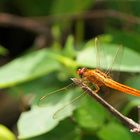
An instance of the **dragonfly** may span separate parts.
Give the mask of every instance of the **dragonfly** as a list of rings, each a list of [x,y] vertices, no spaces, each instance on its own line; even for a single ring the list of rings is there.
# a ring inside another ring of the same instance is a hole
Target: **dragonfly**
[[[115,81],[110,75],[109,73],[110,73],[112,66],[113,65],[115,61],[118,56],[119,48],[115,56],[111,66],[108,69],[108,71],[104,72],[100,69],[99,68],[91,69],[85,67],[81,68],[79,68],[76,72],[82,80],[82,81],[86,83],[90,83],[94,85],[95,89],[94,92],[98,93],[99,92],[101,87],[106,87],[117,90],[118,91],[135,96],[139,96],[140,98],[140,90],[135,89],[120,83]],[[73,86],[73,83],[65,87],[52,92],[48,95],[42,97],[40,100],[42,100],[49,96],[50,95],[55,94],[53,93],[59,92],[63,90],[65,90],[70,87]],[[68,106],[72,103],[76,101],[84,95],[85,94],[80,94],[82,95],[78,96],[71,101],[71,102],[67,104],[63,107],[58,110],[55,114],[54,116],[58,116],[56,114],[62,110],[67,106]],[[97,37],[95,40],[96,54],[99,55],[99,48],[97,46]],[[98,57],[97,55],[97,59],[99,59]],[[99,61],[97,62],[100,63]],[[99,65],[101,64],[97,64]]]
[[[135,96],[139,96],[140,98],[140,90],[135,89],[120,83],[115,81],[107,74],[98,69],[91,69],[85,68],[81,68],[77,70],[77,74],[85,81],[89,81],[89,82],[94,84],[95,85],[95,89],[94,93],[95,91],[97,94],[100,89],[100,87],[105,86],[110,88],[113,89],[117,90],[121,92]]]
[[[95,88],[94,92],[98,93],[101,87],[106,87],[117,90],[118,91],[128,94],[135,96],[139,96],[140,98],[140,90],[138,90],[134,88],[127,86],[118,82],[114,80],[113,79],[109,74],[113,66],[113,65],[117,59],[117,57],[121,54],[118,54],[123,52],[119,52],[122,48],[121,46],[117,51],[115,55],[111,65],[109,69],[107,70],[109,71],[104,72],[98,68],[93,69],[89,69],[84,67],[77,70],[77,73],[83,80],[84,81],[88,82],[93,84]],[[97,44],[97,40],[99,39],[95,38],[95,45],[97,52],[96,51],[97,55],[97,60],[99,60],[98,58],[99,52],[99,46]],[[99,61],[97,62],[100,63]]]

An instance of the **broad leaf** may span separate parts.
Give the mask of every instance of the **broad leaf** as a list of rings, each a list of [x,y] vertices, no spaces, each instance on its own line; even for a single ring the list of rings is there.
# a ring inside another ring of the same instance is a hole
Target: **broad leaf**
[[[111,122],[107,125],[103,126],[101,130],[98,131],[100,132],[97,132],[98,137],[103,140],[119,140],[123,138],[123,139],[127,140],[131,140],[131,136],[129,131],[123,126],[117,123]]]
[[[61,114],[61,110],[60,109],[64,107],[66,104],[70,103],[72,99],[78,96],[78,91],[76,90],[70,90],[66,92],[68,93],[63,94],[64,91],[60,92],[60,96],[59,94],[56,94],[46,100],[46,102],[43,102],[41,105],[32,107],[31,111],[30,111],[23,113],[22,114],[19,119],[18,123],[19,137],[22,138],[27,138],[32,137],[43,134],[50,131],[51,130],[58,125],[59,121],[60,121],[67,117],[71,115],[76,106],[74,105],[76,104],[69,104],[68,109],[66,106],[66,108]],[[58,117],[53,118],[56,113],[56,116]],[[57,116],[56,112],[60,114]],[[30,125],[31,124],[33,125]]]
[[[89,98],[85,98],[83,102],[81,103],[80,107],[76,110],[75,114],[75,118],[79,125],[79,126],[88,130],[92,130],[92,131],[97,129],[102,126],[107,118],[107,114],[103,107],[98,103],[96,101]]]
[[[120,71],[133,72],[139,72],[140,70],[140,54],[128,48],[124,48],[123,52],[121,51],[124,54],[117,54],[116,59],[115,58],[114,58],[117,52],[119,46],[114,44],[100,44],[99,50],[99,52],[101,47],[101,52],[99,57],[96,48],[95,46],[94,48],[94,43],[91,39],[85,46],[85,49],[81,50],[83,51],[80,51],[77,57],[77,63],[82,66],[90,67],[94,67],[95,69],[98,65],[98,62],[100,62],[100,68],[105,69],[112,68],[112,70]],[[132,58],[134,59],[130,59],[130,57]],[[116,60],[116,63],[115,61]]]
[[[80,140],[81,134],[80,136],[80,131],[70,119],[68,120],[69,119],[62,121],[57,127],[50,132],[40,136],[27,139],[28,140],[43,140],[47,139],[52,140],[58,139],[56,140]]]
[[[16,140],[16,137],[15,136],[9,129],[2,125],[0,125],[0,140]]]

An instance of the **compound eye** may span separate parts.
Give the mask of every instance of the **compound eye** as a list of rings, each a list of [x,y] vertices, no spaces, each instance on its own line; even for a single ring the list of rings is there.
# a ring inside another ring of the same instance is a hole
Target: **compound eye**
[[[79,71],[79,75],[83,75],[83,69],[80,69]]]
[[[86,69],[87,68],[82,68],[77,70],[77,74],[82,78],[84,73]]]

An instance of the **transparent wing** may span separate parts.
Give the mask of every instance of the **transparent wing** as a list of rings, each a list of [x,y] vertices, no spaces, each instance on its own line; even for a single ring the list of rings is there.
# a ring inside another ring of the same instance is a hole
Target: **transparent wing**
[[[99,44],[99,40],[96,36],[95,40],[95,44],[96,54],[96,68],[101,70],[104,71],[102,70],[107,70],[108,68],[107,61],[105,53],[105,48]]]
[[[44,100],[54,95],[60,93],[58,92],[64,93],[66,92],[60,92],[64,90],[68,90],[68,88],[70,88],[76,85],[73,84],[75,83],[72,83],[64,87],[54,91],[47,93],[43,96],[41,97],[38,103],[39,106],[43,104],[43,101],[46,101]]]
[[[107,71],[106,70],[106,74],[111,76],[113,79],[118,80],[119,77],[121,64],[123,56],[124,50],[123,46],[119,46],[117,49],[115,54],[114,55],[114,59],[113,57],[112,62],[109,67]],[[117,72],[113,72],[113,70],[115,71]]]
[[[73,111],[73,107],[75,107],[74,104],[75,103],[79,102],[80,99],[86,96],[88,96],[88,93],[87,95],[85,90],[84,92],[80,93],[81,94],[71,100],[71,102],[70,102],[67,104],[66,104],[61,108],[54,113],[53,118],[55,119],[59,119],[65,114],[63,113],[67,113],[67,115],[69,111],[70,113],[72,109]],[[83,80],[83,82],[89,86],[90,88],[91,86],[91,89],[95,90],[95,85],[94,85],[90,83],[86,83],[86,80],[85,83]]]
[[[84,92],[82,93],[78,96],[76,97],[72,100],[71,99],[71,103],[70,101],[69,103],[65,105],[54,113],[53,118],[54,119],[60,119],[64,114],[65,113],[69,114],[67,113],[72,111],[70,110],[73,110],[75,107],[73,104],[77,102],[78,101],[80,101],[78,100],[86,95]]]
[[[100,62],[101,64],[100,59],[101,58],[100,54],[101,56],[100,51],[101,51],[98,43],[99,43],[98,40],[97,36],[95,39],[95,43],[96,55],[96,68],[99,69],[100,69]]]

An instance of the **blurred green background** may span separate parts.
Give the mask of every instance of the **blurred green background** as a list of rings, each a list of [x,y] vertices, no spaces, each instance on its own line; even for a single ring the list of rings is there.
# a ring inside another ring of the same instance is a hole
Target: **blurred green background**
[[[0,44],[0,93],[0,140],[14,140],[18,139],[29,140],[114,140],[122,139],[129,140],[139,140],[140,136],[131,132],[98,103],[86,95],[83,97],[79,97],[83,92],[77,87],[73,85],[67,86],[72,83],[70,77],[78,77],[76,70],[80,67],[96,68],[97,66],[101,69],[105,71],[111,68],[111,75],[115,80],[140,90],[140,38],[140,13],[139,6],[140,2],[138,0],[134,1],[122,0],[119,1],[89,0],[84,1],[80,0],[73,0],[69,1],[63,0],[29,0],[31,1],[23,0],[2,0],[0,3]],[[99,94],[112,105],[125,115],[138,122],[138,116],[137,107],[140,103],[140,98],[127,95],[113,90],[106,93],[104,90]],[[56,92],[42,100],[40,98],[53,92]],[[95,46],[95,37],[98,37],[97,48]],[[76,102],[72,103],[76,97],[79,98]],[[61,90],[65,86],[69,87]]]

